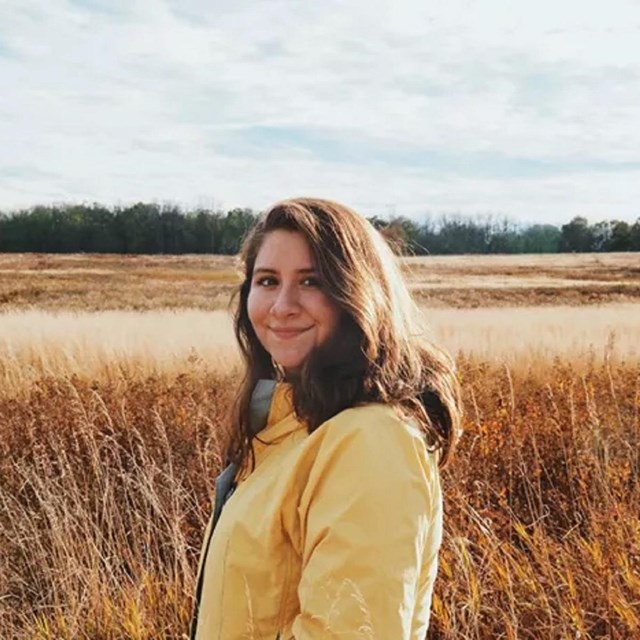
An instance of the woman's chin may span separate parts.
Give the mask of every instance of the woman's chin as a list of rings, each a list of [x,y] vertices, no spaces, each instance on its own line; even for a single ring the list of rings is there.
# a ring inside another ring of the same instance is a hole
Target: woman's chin
[[[293,376],[301,370],[304,359],[302,358],[274,358],[277,364],[284,370],[288,377]]]
[[[301,370],[302,366],[302,362],[296,361],[286,362],[278,363],[281,368],[288,373],[293,373]]]
[[[272,350],[271,353],[272,358],[277,362],[280,367],[287,369],[300,368],[307,354],[307,352],[303,350],[293,349],[281,349],[279,350]]]

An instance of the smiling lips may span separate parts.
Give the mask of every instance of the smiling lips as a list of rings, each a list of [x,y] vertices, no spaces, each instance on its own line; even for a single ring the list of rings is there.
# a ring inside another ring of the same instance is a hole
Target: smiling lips
[[[311,327],[296,329],[293,328],[281,329],[272,328],[270,329],[275,336],[283,340],[291,339],[296,337],[309,330]]]

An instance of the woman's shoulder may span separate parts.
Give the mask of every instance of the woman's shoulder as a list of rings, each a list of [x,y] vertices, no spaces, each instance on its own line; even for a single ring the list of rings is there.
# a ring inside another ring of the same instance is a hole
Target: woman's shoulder
[[[390,478],[401,487],[414,481],[432,498],[438,495],[439,478],[437,454],[428,448],[425,434],[414,421],[389,405],[372,403],[343,410],[322,424],[309,438],[308,447],[313,453],[311,460],[316,473],[321,475],[332,471],[354,478],[367,479],[371,487],[377,486],[375,478],[383,482],[384,488],[389,486]]]
[[[411,417],[404,415],[396,408],[390,405],[379,403],[368,403],[343,410],[328,420],[317,430],[320,438],[328,444],[333,443],[337,445],[352,443],[369,450],[380,449],[392,454],[394,449],[411,447],[427,455],[427,450],[425,434]]]
[[[329,419],[327,423],[349,431],[363,432],[391,430],[411,436],[421,436],[422,432],[417,425],[414,419],[404,414],[397,408],[391,405],[382,403],[367,403],[345,409]]]

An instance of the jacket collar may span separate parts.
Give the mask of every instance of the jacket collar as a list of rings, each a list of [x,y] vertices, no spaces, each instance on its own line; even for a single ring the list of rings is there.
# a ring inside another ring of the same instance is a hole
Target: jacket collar
[[[252,395],[250,413],[253,433],[257,435],[258,440],[267,443],[274,443],[289,434],[305,426],[295,415],[293,402],[292,387],[290,383],[267,380],[259,380]]]

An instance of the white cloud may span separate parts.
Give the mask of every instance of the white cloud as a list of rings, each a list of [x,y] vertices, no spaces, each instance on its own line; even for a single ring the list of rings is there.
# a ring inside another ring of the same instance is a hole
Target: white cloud
[[[630,0],[601,3],[540,0],[527,6],[503,0],[458,0],[445,3],[347,1],[302,3],[291,0],[239,0],[233,3],[198,0],[49,0],[6,0],[0,7],[0,85],[10,88],[0,96],[0,209],[55,200],[97,200],[109,203],[139,199],[166,199],[189,204],[213,198],[222,205],[264,207],[276,198],[305,193],[338,198],[369,213],[392,210],[415,216],[426,210],[497,211],[527,220],[563,221],[572,216],[637,218],[640,212],[640,3]]]

